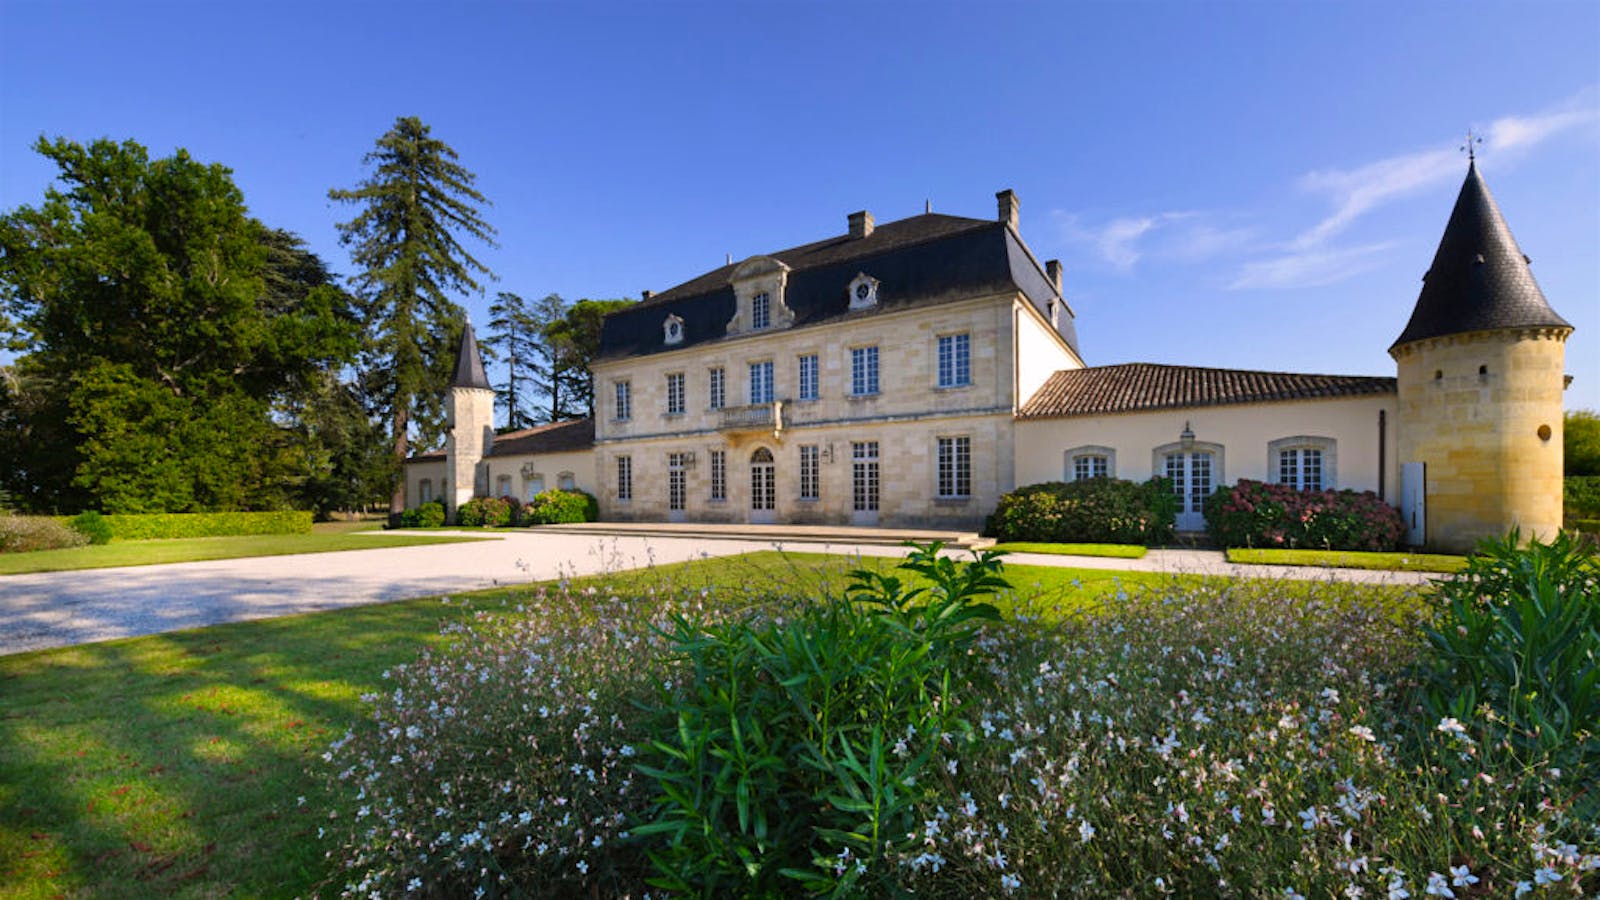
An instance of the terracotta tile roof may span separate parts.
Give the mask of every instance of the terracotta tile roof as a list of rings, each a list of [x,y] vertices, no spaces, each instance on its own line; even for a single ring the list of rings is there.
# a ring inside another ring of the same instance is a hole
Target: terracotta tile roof
[[[591,418],[556,422],[507,433],[496,436],[490,456],[505,456],[587,450],[593,446],[594,436],[594,424]]]
[[[1303,374],[1132,363],[1056,372],[1024,405],[1017,416],[1022,419],[1055,418],[1155,410],[1357,396],[1396,392],[1396,379],[1392,377]]]

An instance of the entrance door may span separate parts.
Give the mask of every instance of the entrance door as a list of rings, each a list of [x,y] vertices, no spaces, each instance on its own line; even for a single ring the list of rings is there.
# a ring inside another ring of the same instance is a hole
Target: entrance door
[[[1198,531],[1204,529],[1203,502],[1213,489],[1213,453],[1206,451],[1191,451],[1166,454],[1164,458],[1164,475],[1173,482],[1173,490],[1179,501],[1175,524],[1177,531]]]
[[[853,500],[852,523],[858,525],[876,525],[878,521],[880,500],[879,446],[877,441],[852,443],[852,486]]]
[[[775,464],[773,454],[766,448],[759,448],[752,454],[750,467],[751,481],[751,500],[749,521],[753,524],[771,524],[776,522],[775,504],[776,490]]]
[[[1401,472],[1401,509],[1407,528],[1406,543],[1411,546],[1422,546],[1426,544],[1425,471],[1425,462],[1402,463]]]
[[[669,453],[668,458],[668,517],[670,522],[681,522],[685,520],[686,496],[687,496],[685,454],[681,453]]]

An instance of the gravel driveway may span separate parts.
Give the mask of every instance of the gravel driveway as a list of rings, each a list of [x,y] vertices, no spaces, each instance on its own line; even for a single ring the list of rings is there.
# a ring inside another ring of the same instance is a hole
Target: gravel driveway
[[[774,548],[771,540],[741,540],[705,537],[619,536],[510,532],[477,542],[9,576],[0,577],[0,655],[240,621],[641,567]],[[1230,565],[1219,554],[1194,551],[1154,551],[1142,561],[1018,554],[1010,560],[1016,564],[1077,566],[1089,568],[1416,583],[1428,577],[1416,574]],[[897,546],[791,544],[793,550],[897,556],[905,551]]]

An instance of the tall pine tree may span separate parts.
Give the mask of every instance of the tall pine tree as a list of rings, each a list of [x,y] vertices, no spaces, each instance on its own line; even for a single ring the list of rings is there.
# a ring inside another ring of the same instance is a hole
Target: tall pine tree
[[[530,304],[521,295],[501,291],[489,309],[490,317],[487,334],[482,341],[484,348],[505,366],[505,379],[495,384],[496,399],[506,411],[506,429],[516,430],[528,427],[536,422],[536,412],[530,413],[533,392],[544,371],[541,362],[542,348]]]
[[[483,220],[479,209],[490,204],[474,186],[476,177],[457,162],[458,155],[416,117],[401,117],[363,160],[373,170],[354,190],[330,190],[330,199],[357,205],[360,213],[340,226],[341,238],[361,272],[353,278],[364,312],[368,343],[363,353],[364,381],[376,393],[376,406],[390,418],[395,477],[389,512],[396,517],[406,506],[401,466],[408,453],[413,424],[424,443],[432,443],[442,431],[442,402],[465,315],[451,296],[481,290],[477,277],[494,278],[492,273],[466,250],[458,236],[469,237],[493,248],[495,230]]]

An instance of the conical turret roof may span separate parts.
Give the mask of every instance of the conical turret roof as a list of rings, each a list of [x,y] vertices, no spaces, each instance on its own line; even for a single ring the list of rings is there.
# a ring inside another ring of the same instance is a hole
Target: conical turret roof
[[[463,388],[492,389],[487,377],[472,327],[469,323],[464,326],[460,345],[458,349],[454,377],[450,387]]]
[[[1408,325],[1389,350],[1410,342],[1465,332],[1533,327],[1571,328],[1549,305],[1531,273],[1528,260],[1521,251],[1487,187],[1472,161]]]

